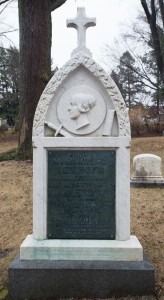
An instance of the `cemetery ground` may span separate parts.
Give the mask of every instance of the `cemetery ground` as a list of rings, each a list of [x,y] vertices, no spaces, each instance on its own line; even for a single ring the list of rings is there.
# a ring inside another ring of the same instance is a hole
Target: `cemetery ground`
[[[32,161],[21,161],[9,160],[7,161],[0,161],[0,227],[1,231],[0,240],[0,300],[4,299],[7,294],[7,270],[9,265],[19,250],[20,245],[26,236],[32,232]],[[155,274],[156,296],[133,297],[121,298],[122,299],[129,299],[153,300],[157,299],[164,300],[164,242],[163,238],[164,228],[164,189],[156,188],[131,188],[131,233],[136,235],[140,241],[145,251],[148,255],[155,268]],[[135,155],[143,153],[150,153],[158,155],[162,158],[163,164],[163,175],[164,173],[164,137],[138,138],[132,139],[131,158],[131,167],[132,165],[132,159]],[[0,134],[0,154],[17,147],[17,134],[7,133],[5,137]]]

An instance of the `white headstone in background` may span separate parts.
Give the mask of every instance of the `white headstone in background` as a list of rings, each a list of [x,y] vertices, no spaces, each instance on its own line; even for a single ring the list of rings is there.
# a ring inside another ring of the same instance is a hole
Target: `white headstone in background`
[[[160,157],[156,155],[150,154],[142,154],[135,156],[133,159],[133,174],[131,180],[136,182],[149,183],[164,183],[164,180],[162,174],[162,161]]]

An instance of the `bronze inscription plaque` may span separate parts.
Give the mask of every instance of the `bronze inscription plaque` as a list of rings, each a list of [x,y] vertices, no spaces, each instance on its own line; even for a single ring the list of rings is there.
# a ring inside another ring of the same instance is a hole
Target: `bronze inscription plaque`
[[[48,170],[47,195],[48,199],[47,204],[47,235],[48,239],[115,239],[115,155],[115,151],[105,150],[62,150],[58,151],[54,150],[52,151],[47,151],[48,159]]]

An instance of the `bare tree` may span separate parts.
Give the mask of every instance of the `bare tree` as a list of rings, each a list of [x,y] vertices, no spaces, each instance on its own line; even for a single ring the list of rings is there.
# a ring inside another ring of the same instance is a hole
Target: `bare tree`
[[[155,52],[156,61],[157,63],[158,69],[160,73],[163,84],[164,84],[164,68],[163,41],[161,41],[161,34],[163,40],[164,36],[164,4],[163,0],[148,0],[141,0],[141,4],[144,10],[148,23],[150,27],[152,37],[152,41]],[[162,26],[158,23],[159,11],[160,9],[160,19],[162,20],[161,24]]]
[[[2,0],[4,1],[0,1],[0,5],[2,5],[12,0]]]
[[[1,26],[0,35],[1,39],[3,37],[9,40],[9,37],[8,39],[7,34],[18,30],[18,29],[13,28],[12,26],[1,21],[0,22],[0,28]],[[0,7],[2,4],[2,8],[0,10],[0,16],[2,17],[3,12],[6,10],[9,5],[10,4],[15,0],[3,0],[5,1],[0,1]],[[12,42],[11,40],[10,42]],[[6,5],[3,5],[4,4]]]
[[[117,42],[115,47],[112,47],[107,44],[104,45],[103,50],[103,64],[107,67],[111,65],[111,61],[115,63],[115,66],[112,67],[112,70],[113,70],[117,69],[120,62],[124,65],[124,67],[128,68],[137,75],[138,75],[138,79],[141,84],[147,88],[156,91],[157,87],[157,84],[155,79],[153,75],[148,73],[150,70],[148,71],[145,66],[142,59],[144,54],[136,54],[125,39],[124,35],[120,38],[119,42]],[[131,55],[135,61],[135,65],[130,64],[128,60],[122,61],[121,58],[122,54],[126,52],[127,50]],[[122,47],[122,51],[120,51],[121,47]],[[129,34],[128,37],[129,39]],[[127,35],[126,38],[127,40]]]
[[[164,15],[164,10],[163,12],[164,4],[164,0],[155,0],[154,3],[155,7],[156,21],[156,27],[158,35],[160,49],[159,54],[161,57],[161,62],[157,65],[157,52],[155,47],[150,25],[144,10],[139,13],[137,18],[139,22],[134,23],[132,27],[129,26],[125,28],[125,33],[122,35],[121,40],[115,49],[111,51],[113,53],[114,59],[112,59],[118,62],[122,54],[118,54],[117,49],[122,47],[124,44],[124,49],[129,51],[134,58],[139,68],[135,68],[135,66],[131,65],[127,62],[125,67],[129,68],[140,76],[140,82],[144,84],[145,88],[148,91],[147,96],[152,95],[148,98],[155,103],[158,113],[160,112],[161,106],[164,100],[164,83],[162,75],[162,70],[164,55],[164,21],[163,23]],[[151,1],[147,0],[146,4],[150,14],[151,11]],[[159,69],[159,64],[160,66],[161,69]],[[143,6],[140,7],[143,8]]]

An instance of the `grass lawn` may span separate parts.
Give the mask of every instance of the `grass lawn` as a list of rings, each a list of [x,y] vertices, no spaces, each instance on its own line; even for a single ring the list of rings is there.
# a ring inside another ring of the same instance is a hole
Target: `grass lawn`
[[[5,289],[7,286],[7,270],[10,263],[19,250],[20,245],[26,236],[32,232],[32,165],[31,161],[2,161],[0,164],[0,204],[0,227],[1,231],[0,240],[0,300],[5,298]],[[132,299],[153,300],[157,299],[164,300],[164,189],[156,188],[152,189],[144,188],[131,188],[131,233],[136,235],[143,246],[145,252],[147,253],[155,268],[156,284],[156,296],[142,297],[136,297],[120,298],[123,299]],[[151,153],[161,156],[163,163],[163,176],[164,174],[164,137],[152,137],[150,138],[140,138],[132,139],[131,156],[131,162],[135,155],[143,153]],[[2,153],[17,147],[17,135],[7,133],[5,139],[1,134],[0,139],[0,153]]]

